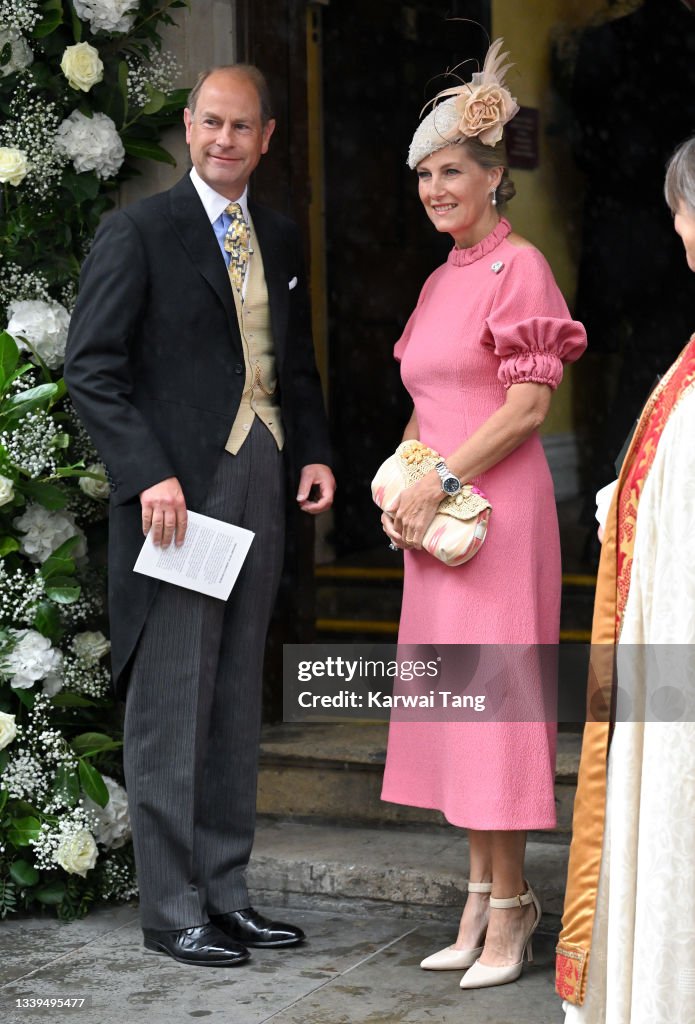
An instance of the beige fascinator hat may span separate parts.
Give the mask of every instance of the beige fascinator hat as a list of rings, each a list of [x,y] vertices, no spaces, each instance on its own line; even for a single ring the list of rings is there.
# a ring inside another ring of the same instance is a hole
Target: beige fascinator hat
[[[429,106],[433,107],[415,131],[408,154],[408,165],[411,169],[432,153],[448,145],[463,142],[467,139],[476,138],[484,145],[494,146],[502,139],[504,126],[518,113],[519,106],[504,84],[504,77],[512,64],[506,62],[509,53],[499,53],[504,41],[499,37],[489,48],[481,71],[473,74],[471,81],[439,92],[421,111],[421,116]]]

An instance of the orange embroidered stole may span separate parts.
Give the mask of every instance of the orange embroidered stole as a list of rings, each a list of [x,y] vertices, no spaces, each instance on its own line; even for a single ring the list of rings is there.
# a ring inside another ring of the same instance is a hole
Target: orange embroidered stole
[[[623,616],[629,592],[639,499],[653,462],[662,432],[681,395],[695,382],[695,334],[650,397],[643,411],[620,473],[606,523],[599,568],[593,619],[587,702],[587,720],[584,731],[573,820],[573,834],[569,857],[568,878],[562,927],[556,952],[556,989],[561,998],[580,1006],[585,998],[587,974],[598,888],[606,810],[607,763],[611,732],[611,710],[613,694],[615,646],[619,640]]]

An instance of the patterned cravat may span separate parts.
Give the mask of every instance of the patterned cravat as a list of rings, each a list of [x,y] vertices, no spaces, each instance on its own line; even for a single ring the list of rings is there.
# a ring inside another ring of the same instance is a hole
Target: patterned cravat
[[[245,220],[239,203],[232,202],[224,209],[231,219],[224,240],[224,248],[230,255],[229,272],[230,280],[237,291],[241,294],[248,264],[250,251],[249,244],[250,239],[248,226]]]

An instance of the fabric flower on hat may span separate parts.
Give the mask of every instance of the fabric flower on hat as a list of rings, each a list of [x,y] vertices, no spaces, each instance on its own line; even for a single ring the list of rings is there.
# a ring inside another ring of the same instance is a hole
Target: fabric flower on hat
[[[125,150],[113,120],[103,113],[95,113],[90,119],[78,110],[74,110],[58,127],[55,143],[57,149],[71,160],[75,169],[79,173],[95,171],[98,177],[105,179],[114,178],[119,171],[125,157]]]
[[[135,13],[139,5],[139,0],[73,0],[75,11],[80,19],[89,23],[93,32],[103,31],[110,33],[122,33],[127,32],[131,29],[135,19]]]
[[[63,73],[71,86],[75,89],[87,92],[96,84],[103,80],[104,65],[99,56],[98,50],[85,41],[67,47],[64,51],[60,66]]]
[[[44,681],[44,691],[52,695],[62,689],[62,671],[63,657],[61,652],[52,646],[51,641],[36,630],[25,629],[9,631],[14,640],[13,647],[0,659],[0,671],[10,682],[11,687],[15,689],[31,689],[37,681]]]
[[[466,137],[478,137],[481,143],[492,146],[502,139],[504,126],[518,110],[518,106],[507,90],[496,85],[485,85],[473,90],[467,97],[463,92],[456,100],[456,109],[460,113],[459,130]]]
[[[23,338],[34,348],[38,356],[50,369],[55,369],[62,365],[65,354],[70,316],[66,309],[58,302],[39,300],[12,301],[8,308],[9,320],[7,330],[15,339],[20,350],[28,350],[28,346],[24,343]]]

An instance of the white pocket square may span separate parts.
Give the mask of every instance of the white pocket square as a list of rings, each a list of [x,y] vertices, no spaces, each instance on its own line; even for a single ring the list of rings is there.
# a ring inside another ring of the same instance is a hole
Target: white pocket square
[[[295,276],[288,282],[288,286],[289,290],[293,289],[297,286],[298,280],[299,279]]]

